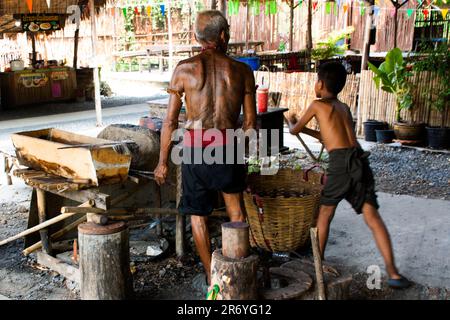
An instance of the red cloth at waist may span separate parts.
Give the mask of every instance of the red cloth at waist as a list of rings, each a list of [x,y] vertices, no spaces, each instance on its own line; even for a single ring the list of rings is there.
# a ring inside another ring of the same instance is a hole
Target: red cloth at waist
[[[192,129],[185,132],[183,141],[183,145],[189,147],[205,147],[210,146],[214,147],[227,145],[226,129],[221,130],[215,129]],[[211,130],[208,135],[205,138],[205,133],[209,130]],[[218,137],[220,132],[220,138]]]

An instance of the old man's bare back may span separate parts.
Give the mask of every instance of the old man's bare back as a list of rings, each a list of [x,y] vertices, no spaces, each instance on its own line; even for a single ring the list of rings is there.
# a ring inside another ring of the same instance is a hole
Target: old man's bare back
[[[185,126],[188,129],[208,129],[212,128],[221,129],[236,129],[238,125],[238,120],[242,105],[252,105],[249,103],[245,103],[246,96],[251,99],[250,94],[254,94],[255,90],[254,78],[252,73],[248,66],[229,57],[220,51],[213,49],[207,49],[199,55],[181,62],[176,69],[172,85],[176,91],[185,93],[185,97],[187,112],[187,122]]]

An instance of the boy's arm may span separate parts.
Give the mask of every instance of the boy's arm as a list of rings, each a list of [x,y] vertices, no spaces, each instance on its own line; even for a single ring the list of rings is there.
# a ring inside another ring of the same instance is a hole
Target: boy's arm
[[[320,140],[321,140],[321,136],[319,131],[316,131],[305,127],[308,122],[315,116],[316,112],[316,106],[314,102],[308,107],[308,108],[304,115],[302,117],[297,123],[294,118],[289,119],[289,129],[291,134],[295,135],[301,132],[312,136]]]

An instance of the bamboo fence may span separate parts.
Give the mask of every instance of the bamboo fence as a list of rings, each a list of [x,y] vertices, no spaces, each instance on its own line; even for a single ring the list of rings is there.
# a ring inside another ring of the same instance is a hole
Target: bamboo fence
[[[275,107],[289,108],[288,115],[294,114],[301,117],[309,106],[316,98],[314,87],[317,77],[317,73],[305,72],[288,73],[280,72],[276,73],[270,72],[263,72],[259,71],[255,73],[256,84],[261,84],[264,76],[264,83],[269,83],[269,91],[270,93],[269,106]],[[359,74],[350,74],[347,78],[347,83],[340,95],[339,99],[347,104],[350,108],[354,117],[356,117],[357,100],[359,85]],[[313,121],[310,126],[315,129],[318,125]]]
[[[384,121],[392,126],[395,122],[396,104],[394,95],[383,91],[377,88],[373,80],[373,72],[367,71],[362,71],[359,90],[359,105],[357,125],[357,131],[359,135],[363,134],[363,123],[369,119]],[[432,90],[443,90],[445,85],[438,80],[432,73],[428,72],[415,73],[411,80],[413,87],[413,100],[416,107],[414,117],[415,122],[420,123],[424,123],[431,126],[441,126],[441,114],[432,108],[431,109],[432,100],[430,96],[430,88],[435,88]],[[412,121],[409,111],[402,110],[401,117],[406,121]],[[450,126],[450,113],[448,113],[444,123],[445,126]]]

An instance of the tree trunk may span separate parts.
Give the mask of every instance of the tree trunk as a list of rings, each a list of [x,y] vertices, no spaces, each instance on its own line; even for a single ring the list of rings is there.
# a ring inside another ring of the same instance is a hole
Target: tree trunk
[[[306,33],[306,47],[307,63],[308,65],[307,70],[309,70],[311,63],[311,57],[313,45],[312,38],[312,0],[308,0],[308,5]]]
[[[226,257],[233,259],[240,259],[245,258],[249,256],[249,250],[250,246],[249,241],[249,226],[247,223],[239,222],[230,222],[222,224],[222,254]]]
[[[363,53],[361,66],[361,70],[367,70],[368,68],[368,62],[370,54],[370,33],[372,25],[373,14],[373,10],[368,11],[372,4],[371,2],[365,2],[368,13],[366,16],[366,20],[365,25],[364,34]]]
[[[79,233],[80,257],[80,278],[81,300],[123,300],[131,297],[132,293],[132,280],[130,271],[129,248],[129,239],[128,228],[124,222],[119,222],[105,226],[102,226],[91,223],[84,223],[78,227]]]
[[[252,255],[243,259],[232,259],[225,257],[221,254],[221,250],[216,250],[213,254],[211,267],[212,279],[211,283],[219,285],[220,291],[218,295],[218,300],[255,300],[258,298],[257,291],[257,267],[259,259],[257,255]]]

